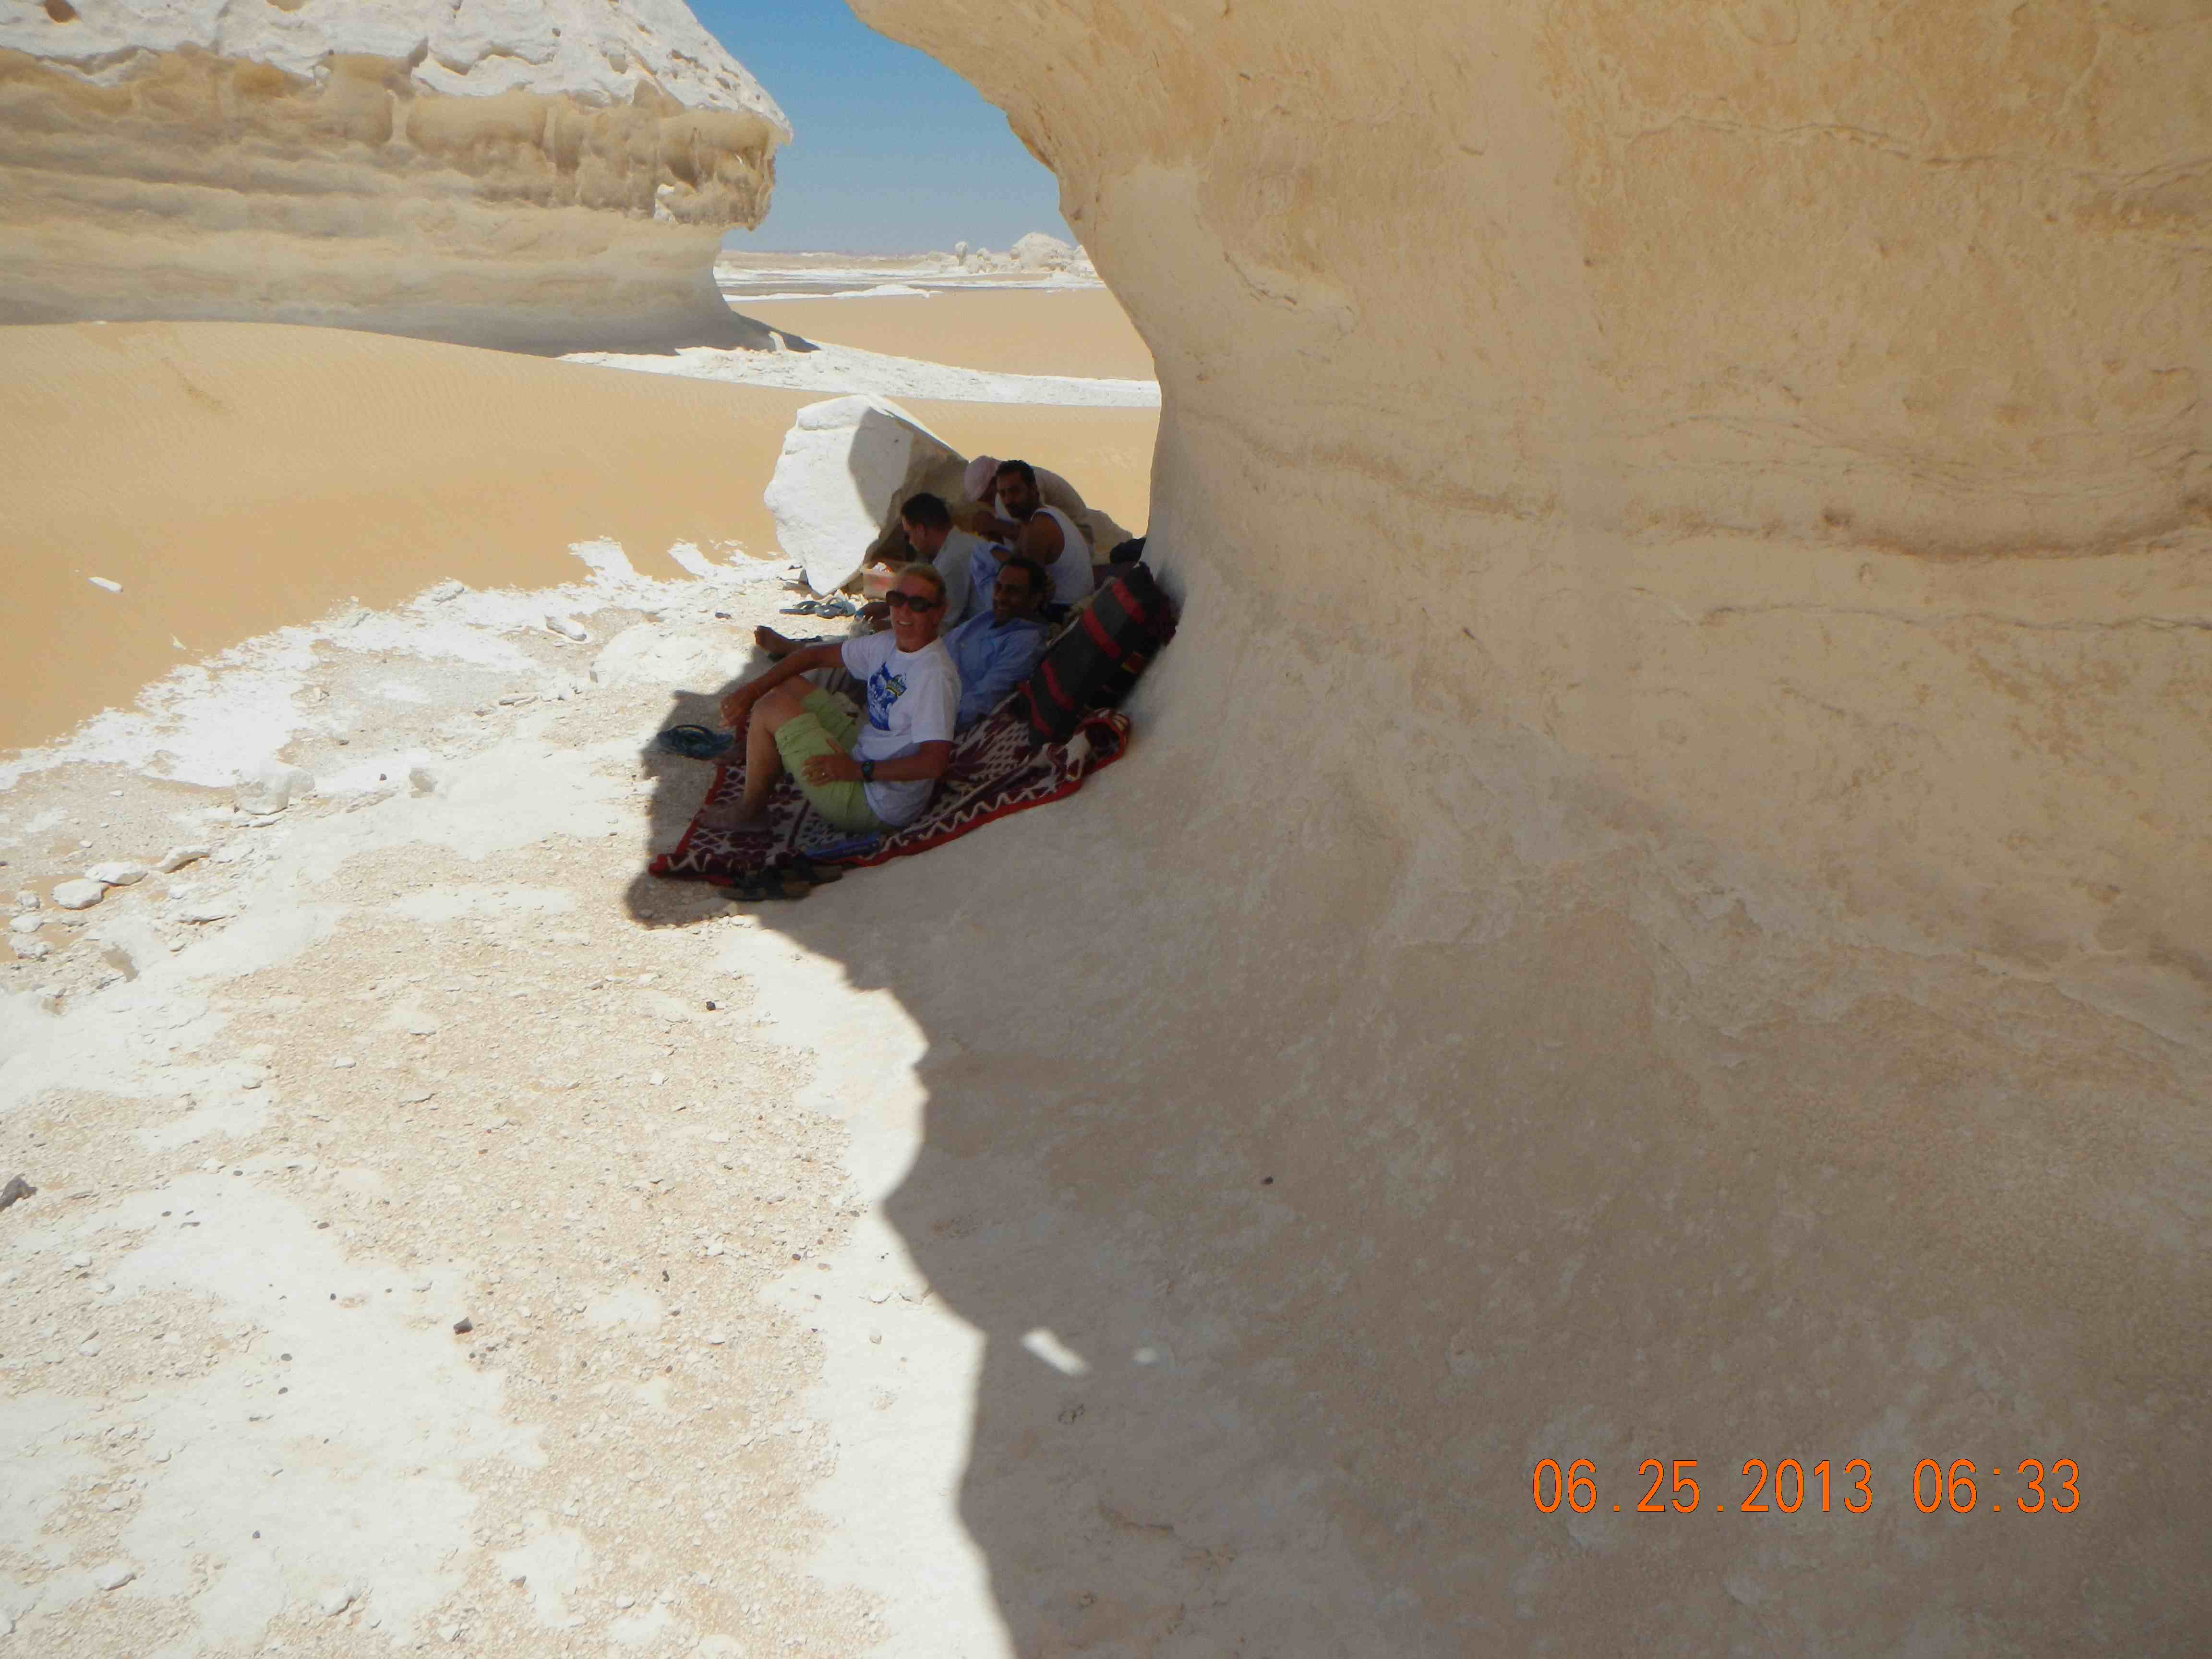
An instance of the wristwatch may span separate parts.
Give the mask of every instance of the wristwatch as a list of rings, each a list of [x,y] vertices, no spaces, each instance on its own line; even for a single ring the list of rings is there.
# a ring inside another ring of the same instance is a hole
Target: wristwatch
[[[872,761],[863,760],[859,763],[860,779],[863,783],[872,782],[874,769]]]

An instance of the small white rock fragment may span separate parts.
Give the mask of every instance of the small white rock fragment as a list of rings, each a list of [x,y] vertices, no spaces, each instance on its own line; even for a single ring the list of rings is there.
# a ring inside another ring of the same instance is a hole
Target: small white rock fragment
[[[100,883],[107,887],[131,885],[145,879],[149,872],[143,866],[125,861],[109,861],[94,865],[84,872],[85,878]]]
[[[318,1610],[324,1618],[334,1617],[344,1612],[352,1603],[355,1598],[355,1591],[346,1588],[335,1588],[325,1592],[318,1601]]]
[[[41,908],[40,901],[35,891],[22,889],[15,894],[15,902],[20,910],[36,911]]]
[[[119,593],[122,590],[120,584],[112,580],[102,577],[94,576],[88,578],[90,584],[112,593]]]
[[[199,845],[186,845],[173,848],[165,854],[156,867],[161,873],[173,873],[186,866],[210,857],[213,848]]]
[[[449,579],[433,586],[425,592],[424,598],[434,603],[447,603],[469,591],[465,584],[456,579]]]
[[[584,642],[588,637],[587,631],[579,622],[566,617],[549,615],[545,618],[545,625],[551,631],[574,642]]]
[[[400,1097],[401,1103],[412,1104],[418,1104],[426,1103],[433,1097],[434,1091],[428,1089],[416,1089],[403,1092]]]
[[[356,1061],[354,1057],[348,1055],[340,1055],[333,1058],[330,1063],[334,1069],[350,1069],[356,1066]]]
[[[13,934],[26,935],[35,933],[42,925],[42,918],[34,915],[20,915],[10,919],[9,930]]]
[[[112,1560],[94,1570],[93,1583],[100,1591],[112,1591],[131,1582],[136,1576],[135,1568],[120,1560]]]
[[[275,760],[264,763],[251,778],[241,779],[234,801],[239,811],[251,815],[265,816],[283,812],[296,799],[312,793],[315,785],[312,775],[302,769]]]
[[[58,884],[52,894],[56,903],[69,910],[83,910],[99,903],[107,890],[104,884],[95,880],[75,879]]]
[[[179,920],[190,923],[207,923],[228,919],[237,915],[240,908],[239,900],[234,896],[219,894],[188,902],[175,913]]]

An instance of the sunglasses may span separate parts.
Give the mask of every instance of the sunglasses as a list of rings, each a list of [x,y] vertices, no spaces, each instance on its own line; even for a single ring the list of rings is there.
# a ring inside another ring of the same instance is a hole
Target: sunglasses
[[[885,604],[894,610],[908,610],[922,613],[937,608],[944,602],[940,599],[893,591],[885,595]]]

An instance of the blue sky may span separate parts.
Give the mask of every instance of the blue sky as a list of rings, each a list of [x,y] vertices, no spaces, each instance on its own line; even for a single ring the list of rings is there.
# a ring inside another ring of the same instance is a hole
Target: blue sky
[[[895,252],[949,249],[957,240],[1001,250],[1032,229],[1074,240],[1059,213],[1056,182],[1012,134],[1002,114],[934,59],[868,30],[839,0],[690,0],[693,12],[780,103],[796,131],[795,142],[777,155],[777,182],[769,216],[757,232],[731,232],[725,243],[734,249]]]

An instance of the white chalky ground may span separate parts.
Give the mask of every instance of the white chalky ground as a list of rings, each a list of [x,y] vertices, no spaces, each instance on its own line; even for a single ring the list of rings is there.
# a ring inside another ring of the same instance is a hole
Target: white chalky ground
[[[457,593],[270,635],[12,769],[0,799],[0,903],[21,892],[0,976],[0,1182],[18,1171],[40,1190],[0,1214],[0,1626],[7,1651],[146,1656],[429,1649],[495,1654],[988,1652],[995,1644],[981,1566],[952,1513],[975,1343],[933,1299],[872,1207],[912,1154],[920,1038],[896,1006],[702,889],[638,878],[706,784],[706,768],[639,757],[678,688],[711,693],[744,665],[750,630],[787,598],[773,580],[645,582],[598,548],[592,581],[540,595]],[[188,859],[65,912],[51,890],[98,863],[155,866],[173,850]],[[316,783],[273,811],[260,766],[279,750]]]

